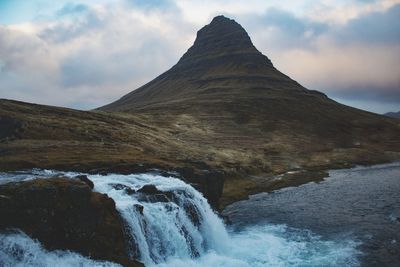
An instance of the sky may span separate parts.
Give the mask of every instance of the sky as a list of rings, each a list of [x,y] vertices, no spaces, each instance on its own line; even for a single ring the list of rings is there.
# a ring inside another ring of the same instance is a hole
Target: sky
[[[221,14],[234,19],[246,29],[256,47],[264,54],[269,57],[277,68],[309,89],[318,90],[339,102],[377,113],[400,110],[400,0],[300,0],[292,1],[270,0],[87,0],[0,0],[0,98],[12,99],[43,104],[62,106],[85,110],[95,108],[113,101],[151,80],[174,65],[188,48],[193,44],[197,30],[209,23],[214,16]]]

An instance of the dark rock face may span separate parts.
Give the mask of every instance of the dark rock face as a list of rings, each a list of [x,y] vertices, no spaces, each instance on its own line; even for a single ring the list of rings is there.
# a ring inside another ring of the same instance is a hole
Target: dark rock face
[[[222,16],[217,16],[207,25],[198,31],[196,40],[193,45],[183,56],[178,63],[184,63],[191,60],[212,56],[220,56],[228,54],[232,55],[237,54],[259,56],[261,61],[272,67],[272,64],[267,57],[263,56],[254,46],[249,36],[242,26],[233,20]]]
[[[127,266],[143,266],[142,264],[129,259],[126,248],[126,241],[124,235],[124,224],[115,207],[114,201],[106,195],[91,191],[90,186],[85,182],[64,178],[53,178],[49,179],[39,179],[25,182],[0,185],[0,230],[5,230],[9,228],[18,228],[33,238],[38,239],[46,249],[61,249],[74,251],[95,259],[112,261]]]
[[[186,204],[185,202],[184,208],[186,213],[195,226],[199,226],[201,222],[201,218],[200,213],[196,207],[196,206],[191,203],[187,202]]]
[[[128,186],[121,184],[111,184],[112,187],[116,190],[123,190],[127,188],[128,188]]]
[[[144,185],[143,187],[138,190],[138,192],[148,194],[162,194],[163,192],[157,189],[156,186],[149,184],[148,185]]]
[[[172,201],[174,198],[174,193],[172,192],[166,192],[158,190],[155,185],[147,184],[149,185],[145,185],[136,192],[143,194],[140,198],[142,201],[153,202],[164,202],[166,203]]]
[[[142,205],[138,204],[134,204],[134,207],[142,216],[143,214],[144,207]]]
[[[112,184],[112,187],[117,190],[125,190],[125,191],[128,195],[132,195],[132,194],[136,193],[136,191],[130,187],[122,184]]]
[[[224,176],[223,172],[219,171],[214,171],[205,169],[200,171],[195,169],[185,167],[187,168],[177,168],[171,169],[171,171],[178,174],[181,179],[191,184],[194,188],[202,193],[209,203],[213,209],[218,210],[219,208],[219,200],[222,195],[224,183]],[[142,200],[146,200],[152,202],[168,202],[174,200],[174,196],[173,192],[164,192],[158,189],[153,185],[145,185],[140,189],[137,192],[146,194]]]
[[[219,209],[219,200],[222,195],[224,183],[224,176],[223,172],[219,171],[204,170],[200,171],[196,171],[191,168],[177,168],[176,171],[181,175],[183,179],[190,183],[194,188],[202,193],[212,207],[217,210]]]
[[[91,188],[89,189],[93,189],[94,187],[94,183],[85,175],[79,175],[74,178],[76,178],[85,183]]]
[[[132,195],[133,194],[137,192],[133,189],[129,187],[128,186],[125,190],[125,191],[128,195]]]

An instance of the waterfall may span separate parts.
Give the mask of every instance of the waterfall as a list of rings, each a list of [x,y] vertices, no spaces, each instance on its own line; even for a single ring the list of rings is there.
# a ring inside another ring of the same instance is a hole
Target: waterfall
[[[218,253],[226,253],[229,236],[223,222],[212,210],[204,197],[191,186],[176,178],[145,174],[138,175],[113,175],[114,179],[111,179],[107,176],[95,175],[89,176],[95,185],[95,190],[109,195],[116,203],[117,208],[125,220],[130,234],[130,241],[135,243],[134,247],[139,247],[141,251],[131,251],[132,256],[137,256],[148,265],[161,263],[173,257],[183,259],[192,259],[211,251]],[[152,194],[140,192],[143,187],[154,191]]]
[[[141,260],[148,267],[184,267],[188,266],[199,267],[205,266],[222,267],[307,266],[358,266],[357,255],[357,243],[351,240],[328,241],[306,230],[297,229],[293,231],[284,225],[253,225],[240,230],[227,228],[202,195],[191,186],[179,179],[152,174],[120,175],[116,174],[102,175],[87,175],[94,184],[94,190],[106,194],[113,199],[126,224],[126,232],[131,257]],[[111,263],[96,262],[71,252],[46,252],[37,242],[22,234],[0,234],[0,266],[54,266],[57,258],[60,266],[118,266]],[[34,176],[11,174],[4,176],[9,180],[24,180],[39,176],[50,177],[54,175],[54,171],[36,171]],[[28,265],[19,255],[22,254],[35,258],[37,262],[30,260]],[[66,172],[56,174],[72,177],[78,173]],[[13,250],[14,246],[18,247],[18,254]]]

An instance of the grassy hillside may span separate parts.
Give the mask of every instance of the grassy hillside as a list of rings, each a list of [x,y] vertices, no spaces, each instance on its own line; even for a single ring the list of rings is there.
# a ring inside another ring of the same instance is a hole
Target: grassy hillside
[[[311,171],[350,166],[354,164],[369,164],[400,159],[400,125],[397,120],[355,110],[364,116],[354,121],[350,129],[346,128],[350,123],[345,121],[335,134],[331,134],[331,127],[335,129],[339,126],[326,124],[327,128],[315,129],[312,117],[309,125],[295,120],[271,122],[265,119],[253,118],[245,122],[234,120],[230,111],[221,111],[213,118],[189,114],[142,114],[108,113],[96,111],[78,111],[69,109],[37,105],[5,100],[0,100],[0,170],[15,170],[35,167],[100,172],[106,171],[119,172],[132,172],[153,169],[178,170],[188,168],[196,170],[223,170],[225,180],[224,193],[220,203],[225,204],[244,197],[251,193],[278,188],[320,178],[322,176],[304,172],[283,175],[279,180],[272,176],[291,170],[300,169]]]

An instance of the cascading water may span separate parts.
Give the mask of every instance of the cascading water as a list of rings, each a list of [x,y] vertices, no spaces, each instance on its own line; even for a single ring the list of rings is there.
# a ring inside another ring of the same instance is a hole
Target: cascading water
[[[203,196],[192,187],[181,180],[171,177],[164,177],[152,174],[126,175],[111,174],[106,176],[100,175],[88,175],[95,185],[94,190],[104,193],[114,199],[117,208],[126,222],[128,239],[131,244],[130,251],[132,257],[138,258],[150,267],[209,266],[249,267],[274,266],[357,266],[357,244],[351,240],[336,242],[323,240],[318,236],[306,231],[291,229],[283,225],[257,225],[236,231],[232,229],[227,229],[222,221],[213,211]],[[9,246],[17,239],[22,237],[17,234],[9,235],[2,234],[0,238],[3,246]],[[76,258],[76,254],[61,255],[60,266],[77,266],[69,263],[65,258],[72,257]],[[0,247],[0,264],[3,257],[12,262],[11,254]],[[84,267],[99,264],[81,257]],[[54,258],[54,253],[36,249],[42,254],[47,253],[48,257]],[[29,266],[53,266],[41,262]],[[53,176],[54,172],[39,172],[45,176]],[[73,177],[77,173],[62,173],[63,175]],[[29,248],[23,248],[29,253],[34,254]],[[137,252],[134,248],[141,248]],[[11,264],[5,266],[15,266]]]
[[[224,253],[229,240],[228,234],[222,222],[212,210],[203,196],[191,186],[178,179],[171,177],[167,178],[155,175],[144,174],[140,175],[115,175],[113,180],[107,176],[95,175],[89,176],[95,185],[95,190],[109,195],[116,202],[116,206],[126,221],[132,240],[140,248],[139,252],[132,251],[133,256],[138,254],[139,258],[148,265],[152,265],[164,262],[171,258],[190,259],[203,255],[208,251],[214,251],[218,253]],[[148,194],[138,192],[131,195],[132,189],[136,191],[146,185],[154,185],[159,192]]]

